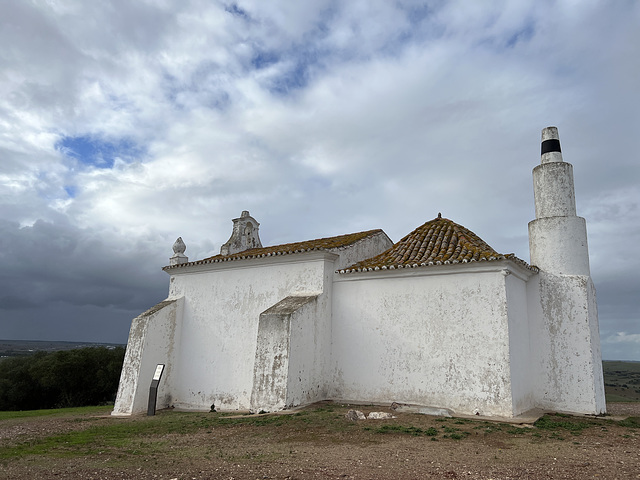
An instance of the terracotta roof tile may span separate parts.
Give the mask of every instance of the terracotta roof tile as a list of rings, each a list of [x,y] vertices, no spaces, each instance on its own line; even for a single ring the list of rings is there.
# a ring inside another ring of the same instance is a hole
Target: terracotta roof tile
[[[380,229],[376,229],[367,231],[325,238],[300,242],[251,249],[229,255],[217,255],[197,261],[164,267],[163,270],[167,270],[181,267],[211,263],[215,263],[262,257],[291,254],[317,250],[330,250],[350,245],[360,240],[381,233],[385,233]]]
[[[355,264],[338,272],[345,273],[403,268],[412,268],[436,265],[498,260],[508,258],[530,269],[537,270],[516,257],[512,254],[504,255],[498,253],[473,232],[458,224],[448,219],[444,218],[439,214],[437,218],[422,225],[407,235],[389,249],[379,255]]]

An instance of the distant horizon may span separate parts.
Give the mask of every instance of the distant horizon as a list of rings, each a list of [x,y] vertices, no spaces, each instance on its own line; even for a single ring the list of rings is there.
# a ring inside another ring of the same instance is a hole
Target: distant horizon
[[[0,345],[5,342],[19,342],[56,343],[74,344],[79,345],[84,344],[107,345],[119,345],[126,346],[127,342],[123,343],[115,342],[107,342],[85,341],[56,340],[26,340],[22,339],[18,340],[10,339],[0,339]],[[619,362],[640,363],[640,360],[622,359],[614,359],[602,358],[602,361],[613,362]]]
[[[121,343],[123,342],[109,342],[91,341],[87,340],[85,341],[63,340],[47,340],[25,339],[0,339],[0,343],[5,342],[28,342],[51,343],[69,343],[76,344],[89,343],[96,344],[119,345],[126,345],[127,342]]]

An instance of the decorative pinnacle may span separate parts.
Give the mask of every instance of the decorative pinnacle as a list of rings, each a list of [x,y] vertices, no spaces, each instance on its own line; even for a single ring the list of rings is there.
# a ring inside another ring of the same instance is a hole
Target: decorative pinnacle
[[[188,263],[188,257],[184,253],[186,249],[186,246],[181,237],[178,237],[173,246],[174,255],[170,259],[170,265],[177,265],[181,264]]]
[[[172,249],[173,247],[174,254],[179,255],[183,255],[186,249],[186,246],[181,237],[178,237],[174,244],[173,245]]]
[[[225,256],[244,251],[249,249],[262,247],[259,237],[259,223],[250,215],[249,211],[244,210],[239,218],[233,219],[233,229],[232,234],[228,241],[220,247],[220,254]]]

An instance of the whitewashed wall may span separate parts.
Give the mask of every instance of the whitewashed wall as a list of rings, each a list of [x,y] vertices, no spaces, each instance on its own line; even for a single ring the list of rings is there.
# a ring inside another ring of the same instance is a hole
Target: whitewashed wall
[[[462,265],[340,275],[334,283],[333,300],[333,381],[332,398],[380,403],[401,402],[449,408],[458,413],[505,416],[514,415],[511,377],[509,328],[517,329],[513,349],[528,343],[526,317],[526,300],[522,284],[508,299],[504,269],[512,265],[508,260]],[[525,408],[529,397],[528,388],[521,383],[517,385],[518,408]],[[522,358],[515,368],[517,373],[526,372],[526,358]],[[509,311],[513,311],[513,319],[509,320]],[[509,310],[509,299],[513,304]]]
[[[393,246],[393,242],[389,238],[382,230],[378,234],[372,235],[350,245],[330,250],[341,256],[336,260],[334,268],[336,270],[343,269],[363,260],[371,258],[385,251]]]
[[[517,415],[535,407],[534,389],[535,385],[533,378],[531,342],[534,349],[539,340],[531,338],[530,326],[527,303],[527,282],[536,276],[530,271],[515,268],[505,277],[509,323],[509,339],[512,401],[513,415]]]
[[[290,331],[290,357],[287,384],[287,395],[286,406],[290,407],[327,399],[329,390],[331,349],[332,313],[332,286],[335,264],[327,262],[325,266],[324,293],[318,297],[316,301],[307,305],[293,316]]]
[[[170,404],[172,395],[171,390],[175,382],[176,346],[180,341],[180,321],[183,305],[183,298],[178,298],[161,302],[134,319],[132,323],[120,379],[119,387],[112,415],[130,415],[147,411],[149,395],[149,389],[157,364],[165,364],[165,369],[158,388],[157,397],[157,408],[166,408]]]
[[[532,347],[534,354],[536,374],[535,403],[542,408],[575,413],[594,414],[604,413],[606,409],[604,393],[595,290],[590,277],[578,275],[556,275],[540,272],[535,281],[529,282],[529,315],[532,320]]]
[[[325,262],[335,260],[336,255],[320,252],[308,252],[299,254],[195,266],[185,268],[173,274],[169,298],[185,296],[178,364],[179,375],[175,383],[173,403],[176,407],[201,410],[215,404],[216,408],[227,409],[249,409],[252,389],[259,314],[286,297],[292,295],[320,295],[325,287]]]
[[[292,347],[300,340],[292,337],[292,330],[297,330],[296,325],[308,319],[313,321],[317,313],[317,303],[318,295],[304,296],[297,295],[287,297],[270,308],[260,314],[258,329],[257,345],[255,358],[251,407],[252,411],[278,411],[293,405],[288,402],[290,374],[289,376]],[[318,363],[324,363],[325,358],[314,358],[313,349],[304,353],[309,357],[313,368],[315,359]],[[305,381],[311,372],[303,370]],[[306,345],[308,339],[305,335],[303,340]]]

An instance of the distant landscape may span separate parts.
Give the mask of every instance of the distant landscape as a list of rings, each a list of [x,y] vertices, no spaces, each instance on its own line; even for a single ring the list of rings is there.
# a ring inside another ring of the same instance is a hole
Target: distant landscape
[[[640,362],[635,361],[603,361],[603,370],[604,374],[605,390],[607,402],[640,402]]]
[[[39,352],[50,352],[68,350],[89,347],[98,347],[115,348],[119,346],[124,347],[126,344],[104,343],[80,342],[54,341],[15,340],[0,340],[0,358],[12,357],[30,355]]]
[[[5,342],[1,342],[3,356],[0,360],[0,411],[11,411],[77,407],[108,404],[114,402],[124,359],[125,349],[122,345],[70,342]]]

